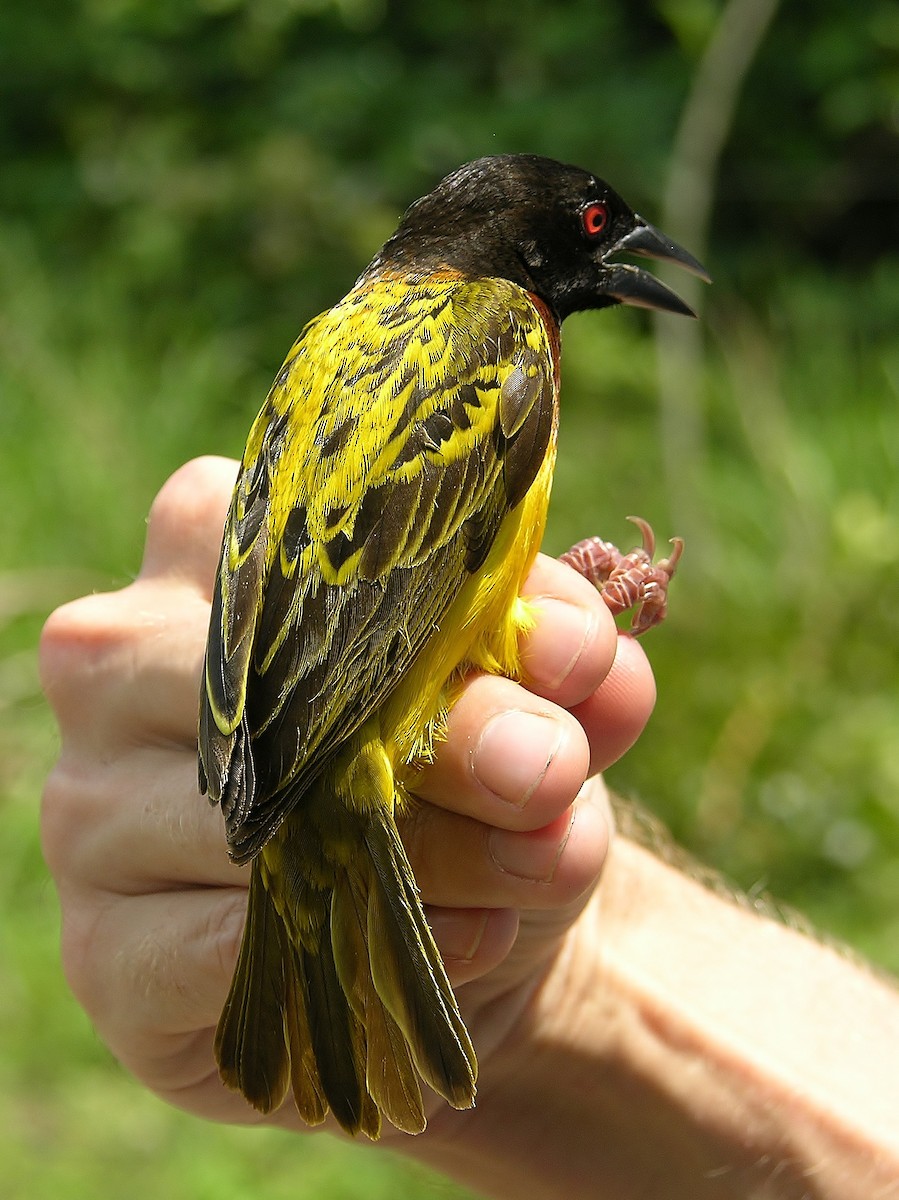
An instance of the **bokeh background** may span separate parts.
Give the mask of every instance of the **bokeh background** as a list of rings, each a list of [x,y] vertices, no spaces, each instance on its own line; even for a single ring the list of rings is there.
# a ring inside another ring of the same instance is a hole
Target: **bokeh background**
[[[125,1076],[98,1042],[64,987],[57,962],[58,909],[37,845],[40,782],[55,753],[55,730],[38,691],[34,648],[43,616],[62,599],[127,583],[139,566],[145,513],[162,480],[190,455],[239,452],[251,419],[300,324],[345,292],[407,203],[460,162],[487,152],[537,151],[598,170],[643,213],[708,261],[716,285],[691,289],[703,317],[695,324],[620,310],[571,318],[565,330],[561,451],[547,548],[557,553],[587,533],[628,541],[630,511],[688,540],[668,623],[647,640],[660,682],[659,708],[641,745],[611,774],[615,787],[648,803],[688,847],[750,891],[769,890],[891,970],[899,969],[899,713],[896,618],[899,607],[899,8],[887,0],[557,0],[65,0],[7,0],[0,8],[0,542],[0,1159],[6,1197],[332,1198],[461,1196],[447,1184],[381,1155],[316,1139],[213,1128],[165,1108]]]

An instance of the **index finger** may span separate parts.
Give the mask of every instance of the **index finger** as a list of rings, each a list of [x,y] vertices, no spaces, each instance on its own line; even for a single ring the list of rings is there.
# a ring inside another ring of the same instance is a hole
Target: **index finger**
[[[62,606],[47,619],[41,641],[42,684],[60,722],[64,744],[77,745],[82,753],[108,754],[114,743],[127,747],[136,741],[170,741],[191,746],[195,744],[198,682],[208,621],[209,605],[221,543],[223,524],[236,473],[235,461],[207,456],[183,465],[163,486],[151,507],[143,565],[136,581],[118,592],[91,595]]]

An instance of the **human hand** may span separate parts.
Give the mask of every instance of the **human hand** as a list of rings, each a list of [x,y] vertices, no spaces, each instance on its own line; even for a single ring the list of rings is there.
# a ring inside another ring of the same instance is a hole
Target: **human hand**
[[[62,608],[48,620],[42,647],[43,679],[62,731],[62,752],[45,790],[43,824],[45,855],[59,888],[63,917],[63,963],[72,988],[115,1056],[146,1085],[168,1101],[206,1118],[250,1123],[261,1118],[218,1079],[212,1049],[213,1034],[234,966],[244,918],[248,873],[228,862],[220,815],[199,798],[196,781],[197,698],[212,582],[236,464],[216,458],[188,463],[164,486],[151,512],[144,562],[138,580],[118,593],[90,596]],[[617,759],[639,735],[655,698],[651,674],[640,647],[617,631],[598,593],[571,569],[541,555],[527,582],[526,594],[539,598],[541,617],[524,650],[525,684],[487,676],[474,677],[452,712],[448,739],[415,786],[423,802],[402,829],[409,855],[480,1059],[478,1108],[470,1113],[436,1108],[426,1138],[488,1116],[510,1084],[510,1064],[535,1030],[566,1019],[561,979],[572,980],[580,941],[593,933],[585,909],[606,857],[611,821],[598,771]],[[290,1104],[267,1120],[294,1127],[301,1123]]]

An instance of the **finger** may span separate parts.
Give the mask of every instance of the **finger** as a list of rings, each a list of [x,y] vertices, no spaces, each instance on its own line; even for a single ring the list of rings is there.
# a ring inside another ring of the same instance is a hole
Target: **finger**
[[[656,699],[656,686],[651,666],[640,644],[630,636],[622,634],[618,637],[617,652],[611,669],[600,687],[586,700],[572,708],[571,713],[583,727],[590,749],[589,775],[605,770],[623,756],[638,739],[650,718]]]
[[[426,906],[425,911],[450,980],[454,987],[478,978],[496,968],[507,956],[515,944],[519,928],[519,915],[516,909],[489,909],[473,907],[457,908]]]
[[[155,744],[169,741],[195,747],[200,672],[209,618],[209,605],[194,588],[143,578],[121,592],[89,596],[61,607],[47,620],[41,640],[41,672],[43,685],[59,720],[65,744],[76,743],[83,752],[107,756],[138,741]]]
[[[565,710],[505,678],[482,675],[471,680],[450,713],[447,740],[438,747],[436,761],[420,771],[411,784],[416,795],[438,806],[502,827],[517,829],[538,829],[556,818],[572,801],[586,778],[590,752],[585,734],[576,719]]]
[[[179,576],[206,597],[210,598],[221,545],[224,520],[234,486],[237,467],[235,460],[206,456],[187,463],[174,473],[164,485],[154,501],[149,515],[147,535],[141,577]]]
[[[444,907],[466,907],[536,909],[558,908],[569,904],[595,882],[607,849],[610,833],[606,816],[588,792],[543,828],[520,831],[493,827],[476,820],[429,805],[422,805],[415,815],[403,821],[402,834],[410,861],[425,902]]]
[[[134,1057],[147,1057],[161,1038],[192,1033],[215,1025],[228,991],[245,920],[246,894],[239,889],[190,889],[117,899],[115,904],[104,903],[102,892],[93,898],[88,890],[79,893],[79,902],[67,906],[69,916],[62,937],[62,961],[72,990],[117,1055],[123,1053],[128,1045]]]
[[[228,860],[222,816],[197,790],[195,754],[185,751],[136,748],[128,755],[98,765],[65,753],[45,784],[42,812],[42,835],[45,859],[56,879],[122,896],[190,887],[247,887],[249,873]]]
[[[41,647],[42,680],[65,733],[80,737],[94,731],[94,740],[105,738],[106,731],[147,727],[149,737],[173,737],[180,741],[195,737],[198,674],[208,623],[208,601],[220,549],[222,526],[234,480],[235,464],[231,460],[207,457],[186,464],[167,481],[155,500],[150,513],[144,561],[138,582],[120,592],[83,598],[54,612],[45,626]]]
[[[537,828],[549,822],[571,802],[587,775],[603,770],[619,759],[639,737],[651,714],[656,696],[653,673],[641,646],[631,636],[618,636],[614,664],[596,691],[569,713],[537,697],[509,680],[481,675],[471,680],[450,713],[447,740],[438,746],[436,760],[418,773],[411,785],[415,794],[435,805],[501,827],[513,829]]]
[[[570,567],[544,555],[539,555],[522,588],[522,593],[534,611],[536,625],[524,640],[521,651],[525,685],[532,691],[566,708],[585,699],[594,692],[610,669],[615,656],[617,630],[612,616],[596,588]]]
[[[557,951],[562,941],[589,902],[606,861],[610,839],[614,832],[614,818],[609,798],[601,777],[597,776],[585,785],[578,799],[578,821],[581,831],[580,843],[571,839],[563,852],[565,856],[579,854],[583,857],[579,867],[586,881],[586,887],[573,890],[576,894],[569,903],[553,904],[521,910],[518,932],[510,949],[496,969],[482,973],[460,997],[464,1005],[474,1004],[476,1011],[499,1011],[492,1008],[499,997],[508,998],[510,990],[539,978],[545,965]],[[481,1027],[480,1048],[487,1054],[491,1038],[499,1032],[492,1023]],[[593,838],[584,834],[589,821],[593,831]]]
[[[69,984],[105,1042],[124,1065],[157,1092],[181,1094],[180,1105],[190,1093],[204,1092],[202,1111],[208,1116],[254,1119],[242,1099],[226,1091],[217,1077],[212,1049],[213,1032],[227,994],[245,919],[246,894],[238,891],[201,889],[128,898],[109,905],[89,892],[67,892],[61,954]]]

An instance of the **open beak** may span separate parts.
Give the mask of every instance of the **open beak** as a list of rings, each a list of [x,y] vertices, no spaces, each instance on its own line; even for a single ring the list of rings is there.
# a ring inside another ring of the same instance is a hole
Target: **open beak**
[[[608,266],[603,291],[620,303],[688,316],[696,315],[690,307],[670,288],[648,272],[629,264],[612,263]],[[636,226],[613,246],[609,254],[627,253],[675,263],[705,282],[711,282],[709,274],[699,261],[683,248],[638,216]]]

